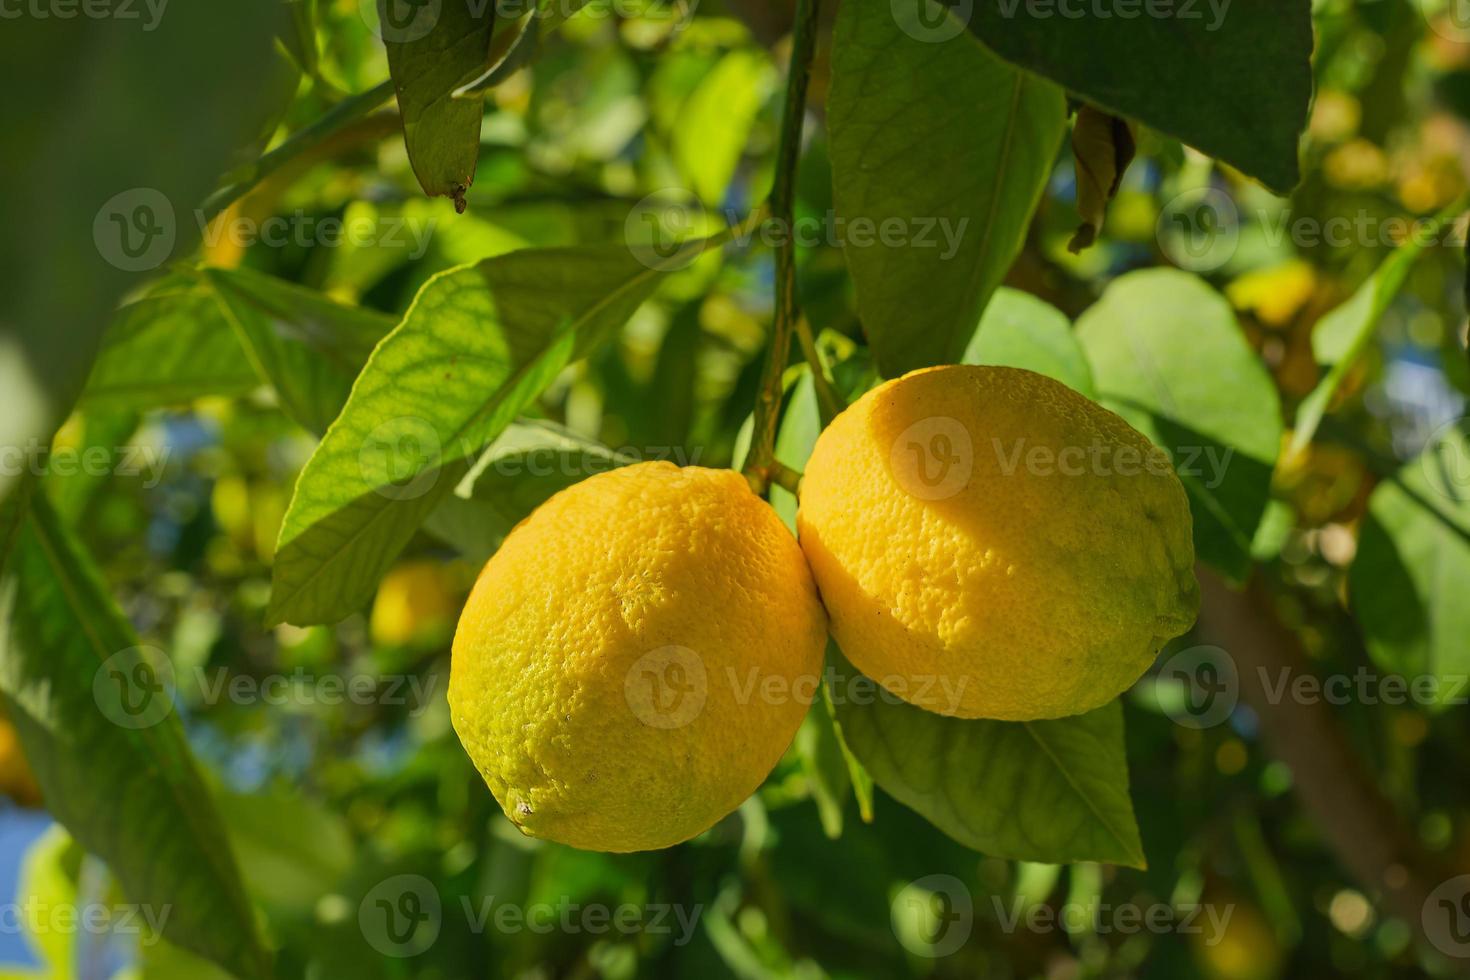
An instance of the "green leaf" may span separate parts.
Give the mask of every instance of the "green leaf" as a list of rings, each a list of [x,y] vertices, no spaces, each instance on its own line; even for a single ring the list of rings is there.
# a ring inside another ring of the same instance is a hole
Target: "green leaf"
[[[78,404],[86,410],[133,411],[175,404],[210,395],[240,395],[261,386],[261,379],[242,352],[240,343],[209,290],[187,276],[176,276],[166,279],[142,297],[121,307],[103,338],[103,345]]]
[[[12,228],[30,230],[0,239],[0,268],[6,269],[6,288],[0,291],[0,388],[6,400],[0,415],[0,449],[46,443],[75,405],[120,295],[171,259],[187,255],[199,233],[191,211],[241,146],[248,145],[277,92],[262,79],[262,67],[270,64],[273,29],[285,15],[280,4],[257,1],[216,6],[188,4],[152,11],[133,7],[138,17],[121,30],[118,17],[6,17],[4,27],[7,54],[0,61],[0,89],[28,94],[0,105],[0,126],[10,147],[25,147],[0,157],[0,212]],[[0,469],[0,498],[13,486],[13,475]]]
[[[452,197],[458,210],[464,210],[464,193],[473,181],[479,152],[483,97],[477,94],[454,99],[453,93],[466,80],[488,68],[490,41],[496,14],[493,1],[467,2],[412,3],[401,0],[377,0],[380,24],[401,115],[409,161],[426,195]]]
[[[825,834],[830,839],[840,839],[844,819],[843,810],[852,785],[843,747],[837,735],[833,716],[825,701],[808,712],[793,742],[793,750],[800,763]]]
[[[1121,702],[1117,701],[1087,714],[1056,720],[1019,723],[951,718],[902,702],[843,662],[831,693],[844,740],[880,787],[961,843],[994,857],[1045,862],[1102,861],[1142,868],[1146,861],[1129,797]]]
[[[682,105],[672,133],[673,153],[680,171],[699,198],[710,206],[719,206],[746,150],[752,126],[774,87],[775,75],[769,55],[764,50],[738,49],[725,54],[709,71]]]
[[[1434,700],[1440,708],[1470,695],[1465,679],[1470,676],[1470,605],[1465,602],[1465,584],[1470,581],[1470,437],[1462,423],[1447,429],[1416,458],[1373,491],[1350,576],[1351,601],[1364,631],[1369,652],[1383,669],[1413,678],[1437,678]]]
[[[554,494],[590,476],[634,462],[599,443],[584,438],[557,424],[541,420],[522,420],[511,424],[485,451],[451,494],[445,497],[426,521],[425,527],[474,562],[487,561],[511,530]]]
[[[471,456],[495,439],[573,359],[581,357],[624,323],[653,292],[665,271],[679,268],[708,244],[702,240],[690,243],[658,266],[624,247],[585,247],[523,250],[443,273],[425,284],[400,325],[376,348],[343,409],[300,475],[281,532],[275,560],[269,620],[301,625],[339,621],[369,600],[378,581],[418,527],[470,469]]]
[[[856,288],[858,311],[882,375],[892,377],[918,367],[958,361],[984,307],[1021,248],[1065,131],[1066,101],[1060,87],[1005,64],[964,35],[929,44],[904,32],[885,3],[849,2],[840,6],[835,27],[829,126],[836,211],[844,223],[844,250]]]
[[[1299,181],[1298,138],[1305,125],[1311,96],[1313,39],[1310,0],[1245,0],[1171,4],[1163,17],[1144,6],[1129,18],[1109,5],[1052,3],[1048,0],[954,0],[952,15],[967,20],[970,31],[1003,58],[1046,77],[1101,108],[1131,117],[1229,163],[1283,194]],[[958,24],[914,17],[920,36],[938,36],[958,29]]]
[[[131,902],[169,912],[162,934],[244,977],[268,977],[270,970],[228,841],[173,710],[165,657],[143,654],[132,629],[112,601],[87,553],[58,519],[43,494],[35,494],[0,583],[0,689],[51,812],[84,848],[106,860]]]
[[[354,380],[375,346],[394,327],[393,319],[379,312],[340,304],[316,291],[244,269],[204,269],[201,275],[212,291],[220,314],[234,331],[259,376],[275,388],[283,410],[300,425],[319,435],[342,410]]]
[[[1399,294],[1413,266],[1431,240],[1431,235],[1416,233],[1410,240],[1393,251],[1347,301],[1322,317],[1314,328],[1312,336],[1313,353],[1317,362],[1331,368],[1298,407],[1290,448],[1294,456],[1309,445],[1336,392],[1345,377],[1367,348],[1382,318]],[[1465,205],[1461,199],[1436,218],[1435,225],[1452,219]]]
[[[1090,363],[1099,399],[1168,452],[1191,500],[1196,555],[1238,583],[1249,573],[1252,541],[1266,507],[1282,429],[1278,396],[1271,378],[1247,343],[1228,301],[1197,277],[1171,268],[1130,273],[1117,279],[1078,320],[1077,337]]]
[[[1092,397],[1094,389],[1091,371],[1069,319],[1053,306],[1027,293],[1003,287],[996,291],[962,357],[961,363],[1004,366],[1028,369],[1062,382],[1080,393]]]

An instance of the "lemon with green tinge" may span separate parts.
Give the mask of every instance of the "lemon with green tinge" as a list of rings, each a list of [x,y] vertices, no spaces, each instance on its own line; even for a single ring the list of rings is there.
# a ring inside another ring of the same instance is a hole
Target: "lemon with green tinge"
[[[900,697],[945,715],[1006,720],[1048,719],[1085,712],[1109,702],[1139,678],[1165,642],[1190,628],[1198,609],[1190,512],[1185,491],[1164,453],[1118,416],[1050,378],[1015,368],[956,366],[921,370],[876,387],[839,415],[817,440],[800,489],[799,533],[839,645],[855,666]]]
[[[591,477],[555,495],[513,530],[482,571],[462,614],[453,645],[449,695],[452,723],[466,750],[510,820],[526,834],[592,850],[627,852],[671,846],[709,829],[755,791],[789,746],[818,687],[827,623],[802,551],[788,529],[738,473],[657,462],[637,464]]]

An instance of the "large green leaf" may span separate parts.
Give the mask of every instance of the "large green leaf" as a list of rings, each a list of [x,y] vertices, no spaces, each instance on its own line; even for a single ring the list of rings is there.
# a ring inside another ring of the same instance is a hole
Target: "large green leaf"
[[[1094,392],[1092,373],[1069,319],[1053,306],[1027,293],[1003,287],[996,291],[964,353],[961,363],[1025,368],[1050,377],[1091,398]]]
[[[1291,443],[1291,453],[1298,453],[1310,443],[1337,390],[1347,374],[1367,348],[1382,318],[1399,294],[1413,266],[1431,240],[1428,234],[1417,234],[1392,252],[1346,302],[1324,315],[1314,327],[1311,340],[1316,362],[1330,369],[1298,407]],[[1458,201],[1449,210],[1440,215],[1436,222],[1448,220],[1464,207],[1463,201]]]
[[[438,0],[428,3],[411,0],[376,0],[380,35],[385,43],[390,73],[397,96],[410,163],[425,193],[453,198],[459,211],[464,209],[464,193],[473,181],[479,151],[483,96],[476,93],[454,98],[456,88],[488,67],[490,42],[496,6],[493,0]]]
[[[0,577],[0,689],[51,812],[85,848],[106,860],[131,902],[168,913],[162,932],[166,938],[217,962],[241,977],[268,977],[270,970],[221,820],[190,753],[172,703],[165,657],[144,652],[127,621],[114,605],[88,555],[57,518],[44,494],[35,493]]]
[[[447,495],[426,521],[425,527],[473,561],[484,562],[495,552],[511,530],[554,494],[592,475],[635,462],[596,442],[582,437],[561,426],[542,420],[522,420],[513,423],[485,450],[451,495]]]
[[[262,380],[241,351],[240,343],[209,289],[189,276],[171,276],[137,299],[123,306],[107,329],[100,352],[78,404],[90,410],[127,411],[171,405],[204,396],[242,394],[260,386]]]
[[[219,313],[234,331],[259,376],[274,386],[284,411],[303,427],[320,435],[341,410],[356,377],[376,344],[394,327],[393,319],[379,312],[337,303],[316,291],[248,270],[205,269],[200,274],[212,290]]]
[[[1086,3],[1070,0],[951,0],[952,14],[1001,57],[1051,79],[1095,105],[1138,120],[1229,163],[1281,193],[1289,190],[1299,181],[1298,138],[1305,124],[1312,91],[1312,47],[1311,0],[1204,0],[1163,4]],[[919,36],[942,37],[960,28],[933,16],[930,0],[903,0],[894,6]]]
[[[829,124],[835,203],[863,326],[881,372],[890,377],[921,366],[958,361],[986,303],[1017,255],[1053,164],[1065,127],[1065,97],[1058,86],[1009,66],[963,35],[928,44],[901,29],[888,4],[856,1],[841,4],[835,29]]]
[[[344,408],[301,473],[283,525],[275,559],[269,620],[299,624],[336,622],[368,601],[379,579],[422,522],[469,470],[472,456],[489,443],[575,358],[582,356],[620,326],[656,288],[664,270],[679,268],[708,244],[702,240],[688,244],[660,265],[623,246],[523,250],[443,273],[424,285],[401,324],[373,351]]]
[[[1465,593],[1470,577],[1470,438],[1462,426],[1445,430],[1420,456],[1374,490],[1350,576],[1352,604],[1363,627],[1369,651],[1381,668],[1414,678],[1435,678],[1433,703],[1441,707],[1470,697],[1465,678],[1470,677],[1470,609]]]
[[[1079,318],[1077,336],[1091,364],[1098,399],[1169,452],[1191,501],[1196,554],[1235,581],[1242,581],[1251,567],[1251,543],[1265,509],[1282,430],[1278,395],[1270,376],[1248,345],[1228,302],[1198,277],[1171,268],[1130,273],[1113,282],[1099,301]]]
[[[681,173],[698,196],[707,205],[717,207],[723,202],[726,190],[748,145],[751,129],[758,114],[774,87],[775,79],[769,56],[763,50],[738,49],[728,53],[709,70],[681,107],[672,135],[674,157]]]
[[[6,270],[6,287],[0,291],[0,389],[6,400],[0,415],[0,448],[46,442],[70,412],[92,366],[107,322],[121,294],[172,257],[185,256],[199,233],[190,213],[239,148],[249,144],[276,93],[261,78],[283,5],[267,0],[215,5],[202,3],[130,7],[131,21],[114,16],[60,16],[8,16],[4,18],[5,57],[0,59],[0,89],[25,95],[0,102],[0,127],[10,151],[0,155],[0,211],[10,228],[26,230],[0,238],[0,267]],[[0,498],[8,492],[14,474],[0,470]]]
[[[1129,795],[1121,702],[1117,701],[1087,714],[1056,720],[1023,723],[951,718],[900,701],[839,659],[830,691],[843,739],[880,787],[958,841],[994,857],[1055,863],[1102,861],[1143,868],[1145,859]]]

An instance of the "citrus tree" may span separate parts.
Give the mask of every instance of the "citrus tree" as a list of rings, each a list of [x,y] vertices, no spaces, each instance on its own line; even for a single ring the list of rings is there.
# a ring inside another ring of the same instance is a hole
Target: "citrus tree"
[[[16,976],[1199,976],[1456,975],[1470,963],[1470,812],[1462,769],[1470,681],[1470,458],[1463,260],[1470,34],[1457,5],[1426,0],[793,0],[314,0],[147,4],[38,0],[6,17],[5,268],[0,323],[0,790],[33,819],[1,923]]]

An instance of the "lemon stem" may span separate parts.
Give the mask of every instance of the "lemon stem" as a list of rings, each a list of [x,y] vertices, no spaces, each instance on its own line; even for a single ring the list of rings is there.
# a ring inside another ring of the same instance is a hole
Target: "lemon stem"
[[[774,446],[782,394],[782,378],[799,314],[795,294],[795,245],[790,231],[794,226],[795,179],[800,152],[808,86],[817,37],[819,0],[797,0],[793,35],[775,177],[770,202],[771,216],[780,230],[775,258],[775,303],[771,343],[755,407],[751,451],[743,472],[758,493],[765,493],[774,477]]]

